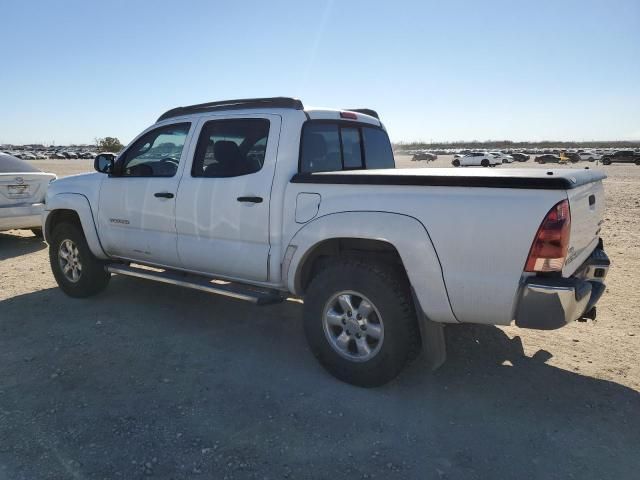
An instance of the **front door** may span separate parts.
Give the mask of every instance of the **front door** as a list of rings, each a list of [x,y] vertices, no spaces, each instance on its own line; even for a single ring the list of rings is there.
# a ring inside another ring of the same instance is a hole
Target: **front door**
[[[279,115],[257,114],[250,117],[233,115],[206,117],[199,122],[198,142],[191,147],[192,167],[185,169],[178,192],[176,211],[176,223],[178,235],[178,253],[181,261],[186,269],[209,274],[245,280],[266,281],[268,277],[270,194],[275,170],[281,120]]]
[[[109,255],[141,262],[174,267],[179,267],[175,221],[176,195],[184,164],[191,126],[188,122],[170,124],[151,129],[138,138],[118,159],[113,174],[104,180],[101,187],[98,214],[99,229],[102,246]]]

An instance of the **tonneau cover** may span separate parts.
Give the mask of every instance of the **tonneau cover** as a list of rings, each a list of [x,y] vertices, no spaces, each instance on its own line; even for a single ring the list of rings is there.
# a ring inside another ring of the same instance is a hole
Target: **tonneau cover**
[[[353,170],[330,172],[304,173],[293,175],[291,183],[335,184],[396,185],[431,186],[455,186],[472,187],[565,190],[571,189],[606,178],[606,174],[600,170],[582,169],[540,169],[536,168],[506,169],[480,168],[425,168],[421,169],[391,169]]]

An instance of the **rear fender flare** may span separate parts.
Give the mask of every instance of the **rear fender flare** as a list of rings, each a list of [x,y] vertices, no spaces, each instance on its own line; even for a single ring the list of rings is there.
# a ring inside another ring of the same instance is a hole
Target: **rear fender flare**
[[[420,221],[413,217],[395,213],[371,211],[333,213],[319,217],[306,225],[297,232],[291,240],[287,249],[291,259],[286,258],[283,267],[283,279],[289,290],[299,295],[302,293],[301,274],[302,267],[309,254],[317,246],[324,241],[339,238],[363,239],[384,241],[394,246],[398,252],[421,309],[429,320],[445,323],[458,323],[452,310],[443,277],[442,268],[436,252],[426,229]]]

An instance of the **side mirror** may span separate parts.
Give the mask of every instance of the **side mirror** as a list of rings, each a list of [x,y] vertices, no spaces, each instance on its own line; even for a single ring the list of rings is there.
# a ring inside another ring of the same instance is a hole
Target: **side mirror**
[[[115,159],[115,155],[110,153],[101,153],[95,157],[94,162],[94,169],[98,172],[108,174],[112,172],[114,164]]]

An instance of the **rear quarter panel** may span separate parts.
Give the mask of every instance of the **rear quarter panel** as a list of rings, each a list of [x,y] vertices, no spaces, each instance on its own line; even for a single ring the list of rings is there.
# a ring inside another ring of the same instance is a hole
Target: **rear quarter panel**
[[[567,196],[564,190],[537,190],[496,188],[383,186],[365,185],[289,184],[285,206],[284,244],[287,245],[302,226],[295,222],[295,198],[299,192],[318,193],[322,197],[317,217],[337,212],[372,211],[398,213],[417,219],[424,227],[432,242],[442,267],[442,273],[453,312],[459,322],[508,325],[513,318],[516,299],[526,259],[536,232],[543,218],[553,205]],[[425,260],[415,255],[403,260],[407,269]],[[422,304],[423,309],[428,312],[429,304]],[[410,238],[413,232],[402,232]]]

